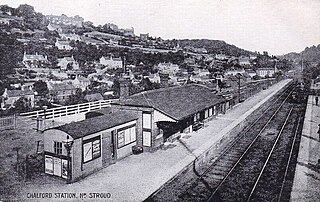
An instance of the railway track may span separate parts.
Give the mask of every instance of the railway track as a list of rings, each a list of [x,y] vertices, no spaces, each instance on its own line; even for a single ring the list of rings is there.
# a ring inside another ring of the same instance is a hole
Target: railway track
[[[288,99],[292,91],[292,87],[288,87],[270,106],[266,108],[265,112],[258,117],[253,123],[246,127],[234,142],[221,153],[217,159],[199,175],[194,179],[181,185],[180,191],[174,190],[175,196],[165,199],[172,201],[248,201],[252,200],[255,201],[261,197],[259,194],[264,193],[262,184],[269,180],[265,173],[270,170],[269,163],[274,157],[274,151],[282,151],[278,149],[279,141],[283,142],[283,139],[287,139],[291,141],[292,147],[288,142],[282,143],[282,147],[289,148],[289,156],[284,167],[285,169],[282,180],[279,184],[278,188],[279,194],[277,196],[278,201],[283,199],[282,194],[287,188],[286,178],[293,156],[294,144],[297,140],[300,118],[297,122],[293,121],[299,116],[297,110],[293,109],[292,104],[288,103]],[[291,138],[283,138],[282,134],[289,134],[285,131],[293,130],[292,124],[288,129],[288,122],[296,122],[295,135]],[[161,190],[146,199],[156,201],[161,198],[157,197],[157,193],[161,194]],[[244,186],[243,191],[239,190],[238,186]],[[241,175],[245,175],[248,179],[243,179]],[[282,160],[287,157],[284,154]],[[250,183],[239,183],[245,181]],[[173,188],[178,186],[168,186]],[[270,118],[263,120],[268,116]],[[184,180],[176,180],[179,182]],[[249,175],[244,173],[250,173]]]
[[[226,199],[226,194],[221,195],[220,191],[226,183],[231,183],[230,187],[234,187],[235,184],[233,180],[235,171],[240,170],[239,165],[246,159],[248,159],[248,155],[260,140],[263,135],[274,140],[273,136],[278,132],[273,128],[278,128],[287,123],[282,121],[282,119],[290,114],[290,109],[286,104],[291,92],[289,94],[285,93],[285,98],[265,123],[261,124],[257,121],[254,125],[256,127],[251,127],[245,131],[244,135],[231,145],[218,160],[217,160],[207,169],[205,171],[193,185],[188,188],[184,193],[179,196],[179,200],[184,201],[205,201]],[[252,159],[249,169],[244,168],[244,173],[245,173],[252,169],[259,170],[258,166],[260,166],[259,162],[264,161],[259,155],[255,155]],[[242,198],[243,191],[235,197],[235,199]],[[268,150],[263,148],[263,150],[257,153],[264,153]],[[231,175],[232,182],[229,180]]]

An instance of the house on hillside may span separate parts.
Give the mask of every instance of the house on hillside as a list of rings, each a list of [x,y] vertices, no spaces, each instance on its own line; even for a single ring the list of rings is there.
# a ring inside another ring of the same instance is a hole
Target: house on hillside
[[[47,21],[49,21],[50,24],[55,24],[72,25],[78,27],[82,27],[84,20],[83,18],[77,15],[73,17],[69,17],[63,14],[59,16],[55,15],[46,15],[45,17]]]
[[[102,56],[99,61],[100,64],[106,66],[107,69],[118,69],[122,68],[122,62],[121,58],[115,58],[111,56],[107,57],[106,56]]]
[[[54,81],[49,81],[48,83],[47,81],[48,90],[49,88],[50,99],[53,101],[63,104],[67,101],[72,94],[75,94],[76,90],[75,86],[69,83],[59,82],[61,81],[52,82]]]
[[[233,75],[234,76],[238,74],[242,74],[241,75],[245,73],[245,72],[244,68],[232,68],[234,69],[227,70],[225,73],[225,75],[230,76],[228,75]]]
[[[102,95],[99,93],[94,93],[92,94],[87,94],[84,98],[86,101],[91,102],[102,100],[104,99]]]
[[[68,70],[66,69],[74,70],[78,70],[79,68],[79,63],[75,60],[73,56],[70,57],[58,58],[58,62],[57,66],[59,66],[61,70]]]
[[[257,75],[264,78],[267,77],[273,77],[273,76],[277,71],[277,69],[275,68],[258,68],[256,71]]]
[[[124,35],[122,36],[131,37],[135,37],[134,30],[134,28],[132,27],[130,28],[122,29],[118,30]]]
[[[72,84],[73,82],[74,87],[79,88],[83,91],[87,89],[87,88],[90,84],[91,82],[88,78],[80,76],[78,76],[73,80]]]
[[[50,23],[49,24],[47,27],[49,31],[57,31],[59,33],[63,32],[62,31],[62,29],[59,25]]]
[[[72,40],[77,41],[81,41],[81,37],[79,35],[71,33],[59,33],[60,38],[63,40],[72,41]]]
[[[251,78],[257,75],[256,71],[255,71],[251,69],[247,69],[246,68],[245,73],[248,74]]]
[[[250,66],[251,65],[250,60],[250,58],[249,57],[241,56],[240,56],[238,60],[239,60],[239,65],[244,66]]]
[[[144,77],[147,78],[151,81],[149,82],[156,83],[160,83],[160,78],[159,73],[154,73],[156,74],[150,74],[147,76]]]
[[[158,70],[163,73],[167,73],[171,76],[176,75],[176,74],[179,70],[179,65],[170,63],[159,63],[157,67]]]
[[[227,60],[228,58],[229,57],[224,54],[216,54],[215,57],[215,59],[220,60]]]
[[[140,40],[143,41],[148,41],[149,37],[149,33],[145,34],[140,34]]]
[[[30,107],[34,107],[34,101],[35,95],[34,97],[34,92],[28,88],[22,88],[22,90],[9,90],[6,88],[4,92],[1,96],[2,98],[0,103],[2,108],[7,105],[12,107],[17,100],[23,97],[24,98],[26,99]]]
[[[39,68],[43,66],[44,65],[49,63],[47,59],[47,56],[41,55],[40,56],[37,52],[35,55],[30,54],[26,54],[26,52],[24,52],[23,58],[22,62],[25,67],[30,68]]]
[[[72,45],[71,47],[69,41],[65,40],[58,40],[55,42],[55,46],[60,50],[71,50],[73,49]]]

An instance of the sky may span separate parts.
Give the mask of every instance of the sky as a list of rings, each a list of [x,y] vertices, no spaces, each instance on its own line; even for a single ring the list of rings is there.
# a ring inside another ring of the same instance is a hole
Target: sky
[[[8,5],[15,8],[22,4],[28,4],[33,6],[36,11],[47,15],[51,14],[58,15],[64,14],[70,16],[78,15],[82,17],[87,21],[91,21],[96,25],[102,25],[108,23],[113,23],[122,28],[134,27],[135,34],[148,33],[152,36],[161,37],[164,39],[207,39],[222,40],[241,48],[252,51],[267,51],[271,54],[275,55],[279,55],[291,52],[301,52],[305,47],[320,44],[320,0],[0,0],[0,5]]]

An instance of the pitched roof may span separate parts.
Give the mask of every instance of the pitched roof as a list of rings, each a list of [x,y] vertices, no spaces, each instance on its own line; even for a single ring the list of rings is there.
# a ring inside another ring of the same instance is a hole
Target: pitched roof
[[[89,102],[101,100],[103,100],[103,96],[99,93],[95,93],[93,94],[89,94],[84,97],[84,99],[88,101]]]
[[[63,45],[69,45],[69,41],[62,40],[58,40],[56,43]]]
[[[90,82],[90,79],[89,79],[85,77],[80,76],[80,77],[75,78],[79,81],[86,82]]]
[[[58,58],[58,61],[66,60],[68,62],[75,62],[74,58],[72,57],[66,57],[62,58]]]
[[[24,55],[26,60],[37,60],[42,61],[46,60],[44,56],[42,55],[37,55],[39,54],[33,55],[28,55],[26,54]]]
[[[57,129],[62,131],[68,134],[74,138],[75,139],[76,139],[108,129],[122,124],[125,123],[138,119],[138,118],[137,114],[133,112],[122,111],[118,113],[113,113],[95,117],[81,121],[77,122],[73,122],[69,124],[64,125],[53,128],[53,129]]]
[[[256,71],[260,71],[269,70],[274,70],[276,68],[273,68],[269,67],[271,68],[267,67],[262,67],[264,68],[260,68],[256,69]]]
[[[72,84],[60,83],[50,83],[51,90],[74,90],[75,88]]]
[[[225,100],[220,96],[216,95],[212,93],[211,89],[205,86],[196,84],[191,84],[189,85],[181,86],[177,87],[165,88],[155,90],[147,91],[130,96],[127,99],[121,100],[116,104],[125,105],[142,106],[155,108],[160,111],[177,120],[181,120],[200,111],[213,106],[214,105],[222,102]]]
[[[7,90],[7,93],[8,97],[17,97],[29,95],[34,95],[33,91],[28,89],[24,90]]]

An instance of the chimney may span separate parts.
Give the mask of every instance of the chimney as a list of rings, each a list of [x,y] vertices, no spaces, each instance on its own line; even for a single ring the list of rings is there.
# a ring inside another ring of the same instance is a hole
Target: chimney
[[[167,88],[169,87],[169,74],[167,73],[161,73],[160,71],[159,75],[160,79],[160,83],[162,87]]]
[[[123,75],[119,78],[120,90],[120,98],[125,98],[129,96],[130,79],[130,78]]]

